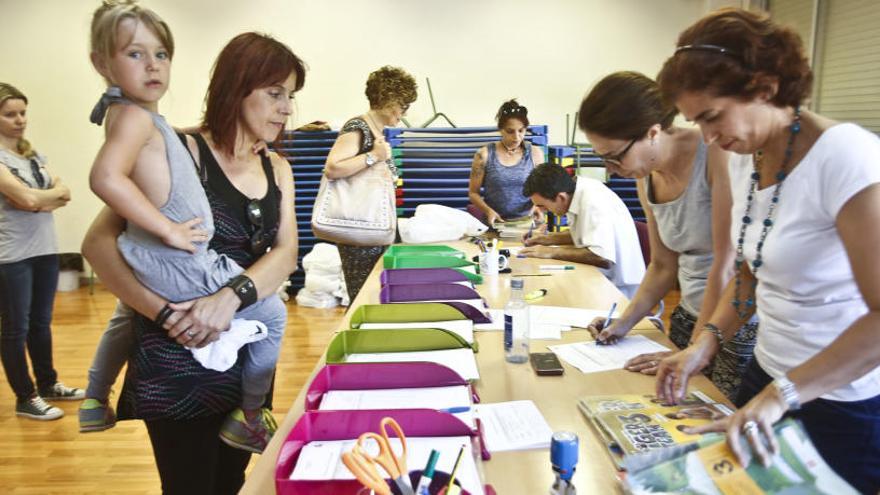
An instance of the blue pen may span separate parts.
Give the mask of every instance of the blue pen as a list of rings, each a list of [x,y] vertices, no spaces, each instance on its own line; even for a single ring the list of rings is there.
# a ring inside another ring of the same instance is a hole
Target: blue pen
[[[457,407],[453,407],[449,408],[441,409],[438,411],[453,414],[468,412],[471,408],[468,406],[461,406]]]
[[[603,330],[605,329],[609,326],[617,306],[617,302],[613,303],[609,311],[603,326]],[[597,340],[596,343],[599,344],[603,344],[606,342],[601,342]]]
[[[436,450],[432,449],[429,458],[415,491],[416,495],[430,495],[429,488],[433,477],[436,464],[439,458],[440,453]]]

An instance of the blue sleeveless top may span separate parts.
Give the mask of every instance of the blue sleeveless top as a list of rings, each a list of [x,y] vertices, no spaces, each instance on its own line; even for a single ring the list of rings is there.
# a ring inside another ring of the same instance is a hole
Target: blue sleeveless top
[[[524,142],[524,150],[522,158],[517,164],[510,166],[504,165],[499,160],[494,142],[486,147],[488,152],[483,183],[485,200],[488,205],[506,220],[524,217],[528,215],[532,207],[531,199],[522,195],[522,187],[535,165],[532,156],[532,143]]]

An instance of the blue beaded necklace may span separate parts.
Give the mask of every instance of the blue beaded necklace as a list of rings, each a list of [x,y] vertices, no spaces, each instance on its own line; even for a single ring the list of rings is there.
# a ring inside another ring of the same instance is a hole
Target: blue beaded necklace
[[[735,271],[735,291],[732,303],[740,319],[745,321],[755,303],[754,298],[757,280],[757,273],[763,263],[762,250],[765,240],[773,225],[773,215],[778,204],[781,187],[787,175],[786,170],[793,153],[793,146],[796,135],[801,131],[800,116],[800,107],[796,107],[794,113],[794,120],[789,127],[790,133],[780,170],[776,175],[777,181],[768,210],[767,217],[763,220],[761,234],[756,246],[756,254],[755,259],[751,266],[753,277],[750,293],[754,295],[742,301],[739,296],[742,283],[741,268],[745,260],[743,249],[746,230],[753,220],[750,215],[752,206],[758,187],[760,179],[760,170],[763,163],[763,151],[759,150],[755,153],[753,161],[754,162],[749,191],[736,246]]]

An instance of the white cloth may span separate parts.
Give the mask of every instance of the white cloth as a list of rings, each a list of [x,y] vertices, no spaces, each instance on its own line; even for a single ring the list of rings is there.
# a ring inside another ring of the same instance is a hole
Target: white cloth
[[[611,282],[629,298],[632,298],[645,273],[645,267],[637,232],[631,215],[623,202],[617,195],[601,182],[592,178],[579,176],[576,183],[576,189],[567,213],[570,231],[574,245],[580,248],[585,248],[611,262],[612,266],[607,269],[600,269]]]
[[[239,349],[244,345],[262,340],[268,336],[268,329],[262,322],[254,320],[232,319],[229,330],[220,333],[220,338],[204,347],[190,349],[195,359],[206,368],[221,372],[225,371],[232,367],[237,360]]]
[[[825,348],[868,310],[856,284],[845,248],[837,232],[835,221],[842,207],[856,194],[872,184],[880,182],[880,138],[853,124],[839,124],[825,131],[784,181],[774,216],[774,225],[766,239],[762,251],[763,263],[757,274],[757,313],[760,325],[754,354],[762,368],[773,378],[778,378]],[[729,165],[733,200],[731,233],[734,243],[738,239],[753,167],[751,156],[738,155],[731,158]],[[744,253],[750,264],[754,261],[757,245],[775,185],[757,192],[750,216],[753,220],[745,235]],[[861,378],[822,396],[826,399],[845,401],[861,400],[880,394],[880,366]]]
[[[466,212],[441,205],[433,204],[424,204],[417,207],[413,217],[408,219],[402,218],[398,220],[398,227],[403,243],[426,243],[456,240],[466,235],[474,236],[479,235],[487,231],[488,227]]]

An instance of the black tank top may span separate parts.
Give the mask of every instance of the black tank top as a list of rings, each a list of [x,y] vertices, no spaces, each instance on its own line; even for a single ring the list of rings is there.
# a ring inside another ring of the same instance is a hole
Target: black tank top
[[[215,233],[208,246],[219,254],[225,254],[246,269],[265,253],[252,253],[250,240],[257,227],[250,222],[247,215],[247,205],[252,198],[248,198],[231,183],[219,165],[203,137],[199,134],[193,134],[199,148],[200,160],[200,176],[209,201],[215,224]],[[263,217],[263,226],[267,240],[266,247],[271,247],[274,243],[280,221],[280,201],[281,193],[276,182],[271,160],[264,154],[261,158],[261,163],[268,185],[266,194],[259,201]]]

